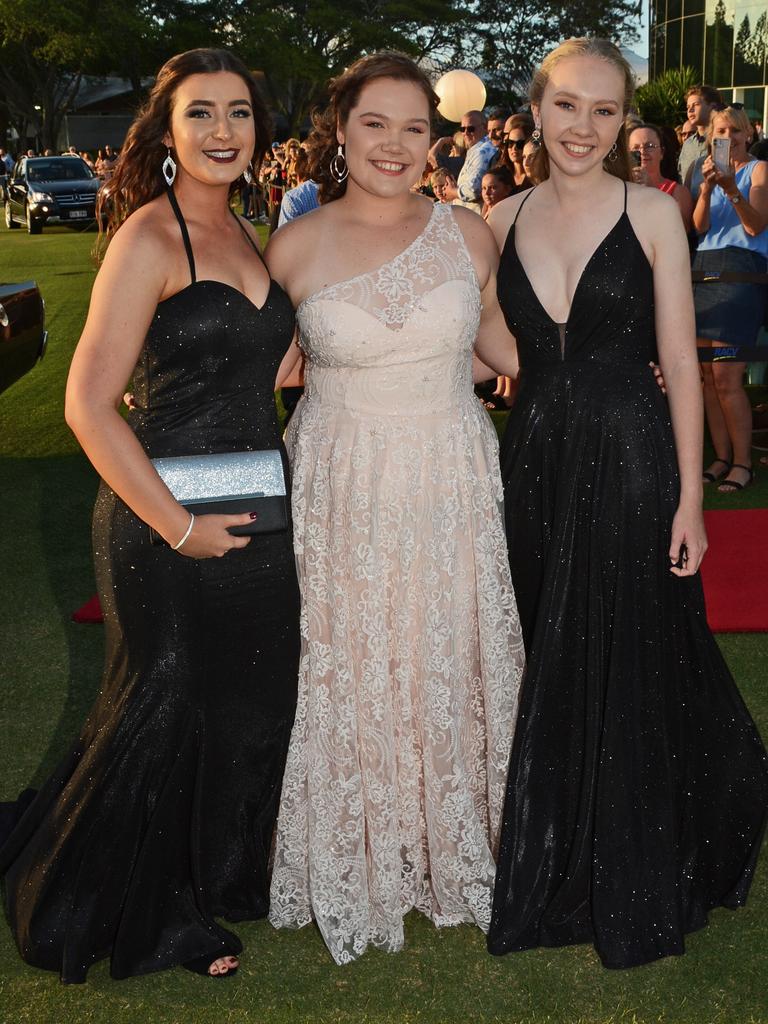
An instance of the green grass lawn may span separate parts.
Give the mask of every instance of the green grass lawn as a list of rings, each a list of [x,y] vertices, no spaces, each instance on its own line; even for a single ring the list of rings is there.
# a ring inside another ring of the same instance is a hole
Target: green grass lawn
[[[236,926],[247,950],[238,977],[221,983],[177,971],[121,982],[110,981],[105,963],[93,968],[86,986],[63,987],[53,975],[26,967],[16,954],[8,928],[0,921],[0,1024],[327,1024],[704,1024],[767,1024],[766,953],[768,946],[768,864],[763,856],[748,907],[737,912],[714,911],[709,928],[689,937],[687,955],[626,972],[605,971],[590,947],[532,951],[497,959],[486,955],[482,934],[470,927],[438,931],[415,913],[407,919],[405,951],[394,956],[372,951],[350,967],[336,968],[313,926],[296,933],[276,932],[265,921]],[[37,279],[47,303],[50,350],[42,364],[0,397],[0,494],[2,498],[0,624],[0,799],[11,799],[29,783],[39,783],[60,757],[80,725],[98,689],[102,655],[101,629],[72,625],[68,615],[94,591],[90,557],[90,513],[97,480],[62,420],[63,386],[68,363],[84,318],[93,271],[88,252],[96,236],[54,227],[36,238],[0,229],[0,280]],[[768,734],[768,705],[764,680],[768,641],[764,635],[720,636],[721,647],[764,735]],[[768,506],[768,473],[740,497],[707,494],[710,507]]]

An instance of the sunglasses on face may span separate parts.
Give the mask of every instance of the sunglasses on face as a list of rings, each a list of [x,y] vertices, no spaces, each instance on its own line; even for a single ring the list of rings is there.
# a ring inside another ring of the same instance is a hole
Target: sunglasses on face
[[[474,134],[477,132],[477,128],[473,126],[469,125],[470,126],[461,126],[460,131],[464,133],[470,134]]]
[[[509,147],[513,147],[516,149],[522,150],[526,144],[526,140],[524,139],[513,140],[507,139],[505,144]]]
[[[645,143],[631,147],[630,152],[652,152],[660,148],[659,144],[653,143]]]

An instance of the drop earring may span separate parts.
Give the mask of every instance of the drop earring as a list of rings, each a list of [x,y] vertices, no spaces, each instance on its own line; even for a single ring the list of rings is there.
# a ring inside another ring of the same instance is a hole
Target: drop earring
[[[337,152],[330,162],[330,174],[337,183],[341,183],[348,177],[348,168],[342,145],[339,144]]]
[[[172,186],[176,176],[177,166],[172,157],[170,147],[167,147],[167,155],[162,165],[162,172],[168,187]]]
[[[250,161],[248,165],[243,172],[243,177],[246,183],[249,185],[253,182],[253,169],[252,164]]]

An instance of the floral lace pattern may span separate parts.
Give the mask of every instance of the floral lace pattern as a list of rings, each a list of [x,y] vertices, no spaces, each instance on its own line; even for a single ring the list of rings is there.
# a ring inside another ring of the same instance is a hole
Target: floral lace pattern
[[[307,356],[306,390],[286,436],[292,463],[294,532],[303,602],[299,703],[284,777],[272,884],[270,921],[277,927],[300,927],[315,919],[336,962],[345,964],[361,954],[369,943],[391,951],[403,946],[403,915],[416,907],[440,926],[471,922],[488,929],[496,847],[523,660],[522,642],[510,578],[501,510],[502,495],[495,430],[472,390],[471,362],[480,309],[479,288],[463,238],[449,207],[436,206],[426,228],[411,246],[380,269],[320,291],[298,307],[301,342]]]

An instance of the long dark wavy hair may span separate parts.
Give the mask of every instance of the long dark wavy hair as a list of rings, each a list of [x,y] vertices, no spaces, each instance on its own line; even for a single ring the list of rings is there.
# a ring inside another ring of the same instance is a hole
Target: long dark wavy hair
[[[254,116],[255,144],[251,162],[256,172],[271,142],[271,120],[253,75],[238,57],[224,49],[198,48],[173,56],[162,66],[147,100],[130,127],[112,177],[99,191],[97,218],[101,227],[97,251],[101,252],[119,226],[130,214],[168,189],[161,168],[167,153],[163,138],[169,130],[174,97],[179,84],[191,75],[227,71],[238,75],[247,86]],[[241,185],[237,179],[230,185],[230,194],[234,194]]]
[[[339,183],[330,174],[330,164],[337,151],[337,126],[345,124],[364,87],[371,82],[381,78],[388,78],[411,82],[421,89],[428,101],[431,116],[440,102],[427,75],[409,56],[393,51],[383,51],[360,58],[340,75],[331,81],[329,86],[330,102],[327,108],[322,112],[315,111],[313,115],[313,129],[306,143],[310,164],[309,171],[311,179],[319,184],[319,199],[322,205],[339,198],[346,192],[346,181]]]
[[[560,60],[578,56],[593,57],[607,61],[620,71],[624,79],[623,113],[625,118],[632,105],[635,89],[635,80],[631,67],[616,46],[608,40],[590,37],[567,39],[548,54],[534,74],[530,88],[529,97],[532,104],[540,106],[545,88],[553,69]],[[631,165],[626,132],[622,127],[617,137],[615,150],[602,161],[604,170],[625,181],[632,181]],[[533,165],[534,174],[542,181],[549,177],[549,159],[546,147],[546,138],[543,139]]]

